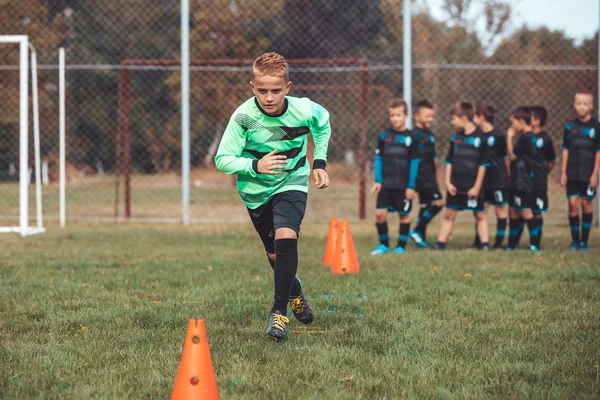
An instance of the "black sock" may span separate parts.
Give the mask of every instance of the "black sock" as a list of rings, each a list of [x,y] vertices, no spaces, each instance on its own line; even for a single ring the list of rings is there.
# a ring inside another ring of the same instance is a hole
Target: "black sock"
[[[297,297],[301,295],[302,293],[302,289],[301,284],[297,276],[296,275],[290,292],[290,297]],[[267,257],[270,264],[274,272],[276,263],[271,258]]]
[[[539,214],[540,217],[536,219],[537,221],[538,235],[539,247],[541,248],[542,237],[543,229],[543,225],[544,223],[543,218],[541,214]]]
[[[576,216],[569,216],[569,225],[570,225],[572,241],[578,243],[579,245],[580,237],[579,235],[580,231],[580,224],[579,217],[578,215]]]
[[[426,236],[426,230],[427,226],[436,215],[441,211],[442,207],[434,205],[430,205],[420,210],[418,223],[415,229],[422,234],[424,240]]]
[[[521,217],[519,217],[518,222],[518,227],[517,242],[517,246],[520,242],[520,241],[522,234],[524,230],[525,224],[525,220]]]
[[[380,224],[376,222],[376,226],[378,234],[379,242],[384,245],[388,247],[389,247],[389,241],[388,226],[387,222],[385,222]]]
[[[512,219],[512,217],[509,221],[509,232],[508,247],[512,249],[516,248],[518,246],[519,238],[519,219]]]
[[[581,234],[581,242],[586,246],[589,238],[591,227],[592,227],[593,215],[592,213],[582,213]]]
[[[482,244],[480,239],[477,227],[477,222],[475,222],[475,234],[474,241],[472,247],[477,248],[481,248]]]
[[[398,238],[397,247],[401,247],[405,249],[408,238],[408,234],[410,230],[410,223],[400,223],[399,234]]]
[[[289,301],[290,293],[296,275],[298,263],[298,239],[277,239],[275,242],[276,263],[274,275],[275,287],[274,304],[271,312],[276,310],[287,315],[287,305]]]
[[[496,232],[495,241],[494,247],[499,247],[503,244],[506,231],[507,223],[507,219],[505,218],[497,218]]]
[[[530,244],[535,246],[539,248],[539,242],[538,221],[534,218],[532,218],[526,221],[528,229],[530,236]]]

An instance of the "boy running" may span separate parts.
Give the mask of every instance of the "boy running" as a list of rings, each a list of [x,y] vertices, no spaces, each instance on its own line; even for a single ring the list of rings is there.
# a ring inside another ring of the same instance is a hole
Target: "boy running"
[[[251,86],[255,96],[246,101],[234,112],[224,133],[215,158],[216,167],[225,174],[238,174],[238,190],[241,198],[248,210],[252,222],[262,241],[274,273],[274,303],[270,313],[268,328],[266,332],[269,338],[279,342],[287,337],[287,305],[289,301],[295,317],[304,325],[313,321],[313,313],[303,293],[301,284],[296,275],[298,263],[298,237],[306,206],[310,169],[306,158],[308,132],[312,133],[315,146],[312,176],[318,189],[328,188],[329,178],[325,169],[330,131],[329,113],[321,106],[308,99],[288,96],[292,83],[289,79],[288,64],[283,57],[275,53],[266,53],[256,59],[253,64]]]
[[[577,114],[577,118],[567,123],[564,131],[562,147],[562,161],[561,186],[566,186],[572,242],[569,251],[587,251],[589,236],[592,224],[593,214],[592,202],[595,197],[598,183],[598,175],[600,167],[600,125],[598,121],[590,116],[593,108],[593,94],[586,90],[575,93],[574,107]],[[581,205],[581,235],[579,214]]]
[[[521,233],[526,222],[530,235],[530,249],[535,252],[539,252],[539,233],[538,220],[534,219],[532,211],[533,203],[533,184],[532,180],[534,152],[532,140],[533,136],[531,125],[531,111],[529,107],[521,106],[515,109],[510,116],[511,126],[507,133],[507,148],[511,162],[511,181],[510,185],[511,193],[510,209],[509,214],[510,220],[509,224],[510,232],[508,245],[506,249],[510,251],[517,251]],[[516,145],[513,145],[513,140],[517,135]]]
[[[545,125],[547,117],[547,110],[541,106],[531,106],[531,124],[533,133],[532,140],[534,153],[533,168],[533,201],[532,208],[533,216],[536,220],[539,231],[540,250],[541,244],[543,228],[543,213],[547,212],[549,203],[548,200],[548,175],[555,165],[556,160],[556,156],[552,139],[543,129]]]
[[[484,200],[486,208],[490,203],[494,208],[497,221],[495,241],[493,248],[498,249],[502,248],[507,226],[509,191],[509,178],[510,164],[507,153],[505,136],[500,132],[494,128],[493,121],[494,122],[495,109],[493,105],[484,103],[480,103],[476,107],[474,122],[482,133],[490,165],[487,169],[483,185],[484,189]],[[476,229],[475,241],[473,247],[480,248],[481,244]]]
[[[418,247],[422,247],[426,248],[430,247],[426,241],[426,230],[427,226],[431,221],[441,210],[445,204],[439,189],[437,178],[437,157],[435,147],[435,137],[433,133],[430,129],[435,119],[435,111],[434,106],[429,100],[421,100],[416,105],[415,118],[416,126],[413,131],[414,136],[419,146],[419,155],[420,159],[418,176],[416,189],[419,195],[420,209],[416,227],[408,234]]]
[[[376,226],[380,244],[372,251],[370,255],[380,255],[389,252],[389,238],[387,220],[388,211],[397,211],[401,220],[397,245],[394,252],[398,254],[404,253],[410,227],[410,214],[415,193],[415,188],[419,166],[418,144],[411,131],[406,128],[406,120],[408,116],[408,107],[404,100],[397,98],[391,100],[388,108],[391,127],[379,135],[375,152],[374,169],[375,184],[372,189],[372,194],[377,194],[376,215]]]
[[[481,248],[485,250],[489,249],[489,242],[488,225],[484,210],[483,198],[481,189],[489,162],[487,160],[487,153],[484,146],[482,133],[478,131],[473,123],[474,111],[472,104],[459,101],[451,110],[451,125],[458,131],[452,139],[446,161],[445,180],[447,191],[446,207],[442,224],[435,249],[443,251],[452,232],[458,211],[466,210],[473,211],[477,222],[477,228],[482,244]]]

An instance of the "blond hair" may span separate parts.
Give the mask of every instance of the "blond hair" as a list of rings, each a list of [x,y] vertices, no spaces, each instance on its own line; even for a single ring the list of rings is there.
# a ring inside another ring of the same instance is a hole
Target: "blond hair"
[[[260,74],[258,75],[278,76],[283,77],[287,82],[289,79],[289,71],[288,64],[284,57],[276,53],[265,53],[256,59],[253,64],[252,73],[252,77],[254,80],[255,75]]]

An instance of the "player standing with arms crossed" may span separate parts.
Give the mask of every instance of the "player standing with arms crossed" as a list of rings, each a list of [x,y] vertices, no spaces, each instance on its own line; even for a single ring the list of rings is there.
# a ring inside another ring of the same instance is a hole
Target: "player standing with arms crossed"
[[[256,59],[253,64],[251,86],[255,96],[246,101],[234,112],[224,133],[215,158],[216,167],[225,174],[238,174],[238,190],[241,198],[247,208],[254,226],[262,241],[270,263],[274,270],[274,303],[271,309],[267,334],[272,340],[281,341],[287,337],[287,305],[289,301],[295,317],[304,325],[313,321],[313,314],[309,304],[304,296],[300,282],[296,276],[298,264],[298,236],[306,208],[310,168],[306,158],[308,132],[312,133],[315,144],[312,176],[318,189],[328,188],[329,178],[325,169],[330,131],[329,114],[325,108],[307,98],[287,97],[292,85],[286,60],[276,53],[266,53]]]

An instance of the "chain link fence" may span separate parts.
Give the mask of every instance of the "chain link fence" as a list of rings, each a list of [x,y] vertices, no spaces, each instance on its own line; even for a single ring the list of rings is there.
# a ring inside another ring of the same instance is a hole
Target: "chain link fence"
[[[181,221],[181,162],[179,0],[130,0],[123,2],[96,0],[26,1],[0,0],[0,34],[27,34],[38,52],[42,157],[48,167],[48,180],[43,189],[44,217],[58,219],[58,47],[66,48],[67,114],[67,220],[118,220]],[[291,60],[292,95],[310,97],[330,110],[333,131],[328,167],[333,184],[329,191],[312,191],[307,220],[320,221],[335,215],[350,218],[373,215],[374,198],[367,193],[372,181],[372,156],[377,134],[387,126],[387,101],[402,94],[402,0],[347,0],[343,5],[331,0],[294,1],[290,0],[191,0],[191,221],[246,221],[247,215],[237,196],[233,178],[216,172],[212,160],[222,133],[234,108],[252,95],[249,86],[251,60],[266,51],[277,51]],[[413,101],[428,98],[436,104],[437,116],[433,129],[438,137],[438,153],[442,161],[453,133],[449,123],[449,109],[456,100],[492,102],[497,108],[496,127],[506,130],[509,112],[518,105],[542,104],[550,111],[546,128],[559,148],[564,121],[573,118],[572,103],[575,89],[597,89],[597,36],[578,42],[549,29],[519,29],[511,24],[510,4],[502,0],[484,2],[483,13],[474,13],[457,0],[445,1],[446,20],[432,18],[425,1],[415,0],[413,11]],[[18,218],[18,48],[2,45],[0,49],[0,89],[4,95],[0,114],[0,218]],[[556,210],[556,220],[563,221],[562,190],[551,190],[551,209]],[[558,167],[552,176],[551,189],[556,189]]]

